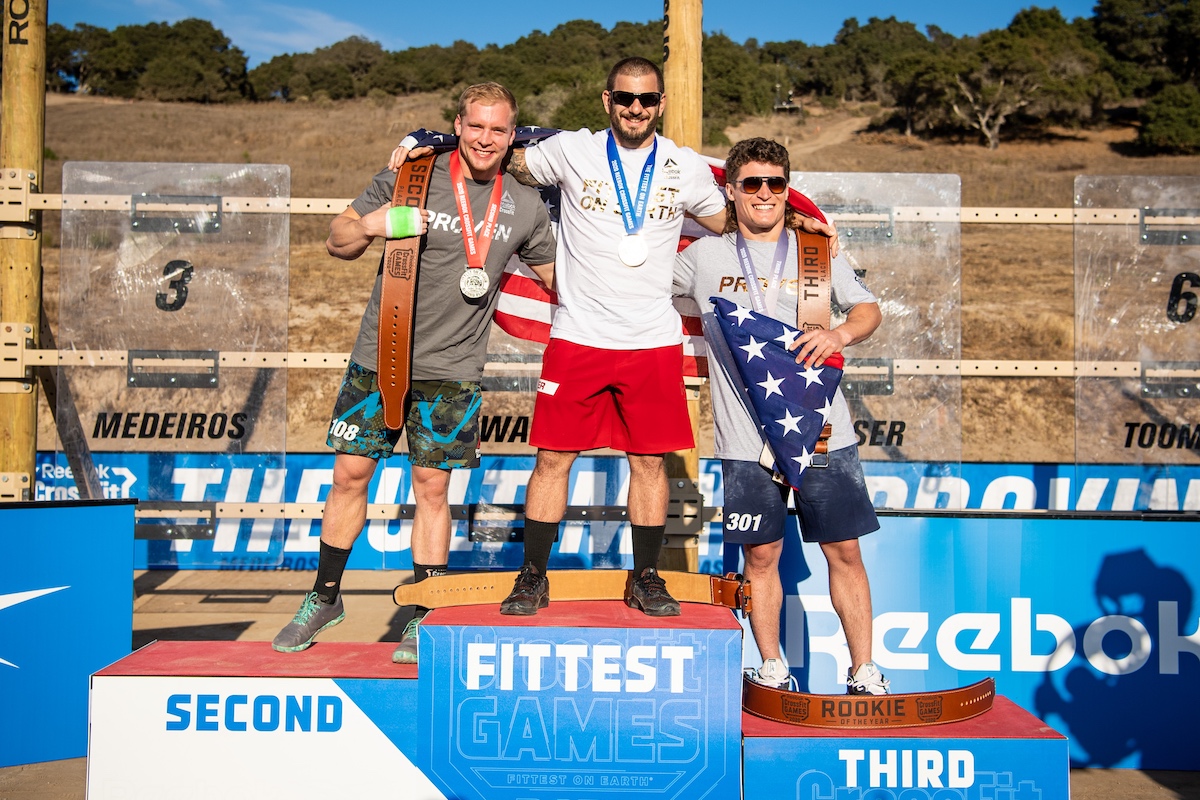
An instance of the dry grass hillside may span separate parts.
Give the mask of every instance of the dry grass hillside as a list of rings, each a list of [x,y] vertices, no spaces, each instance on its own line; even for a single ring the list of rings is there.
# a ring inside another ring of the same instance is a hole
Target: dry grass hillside
[[[56,157],[46,162],[45,192],[59,192],[64,161],[160,161],[289,164],[292,197],[353,198],[403,133],[418,126],[445,127],[442,110],[452,102],[445,96],[425,95],[382,104],[365,100],[321,104],[206,106],[102,101],[88,98],[50,97],[47,110],[46,144]],[[816,109],[805,123],[785,117],[756,118],[728,131],[731,141],[762,134],[783,141],[792,152],[793,168],[823,171],[954,173],[961,176],[963,206],[1070,207],[1075,175],[1199,175],[1200,157],[1135,158],[1127,146],[1136,132],[1120,126],[1097,132],[1059,132],[1034,142],[1005,143],[995,152],[973,144],[927,143],[889,134],[863,133],[867,117]],[[1070,226],[963,225],[962,231],[963,358],[1070,360],[1073,355],[1072,233]],[[1074,400],[1070,379],[968,379],[963,380],[964,460],[1066,462],[1074,460]],[[289,350],[347,352],[352,342],[377,260],[369,254],[352,265],[327,256],[323,244],[329,217],[291,218]],[[291,450],[320,450],[338,376],[330,371],[295,371],[289,376],[288,441]],[[48,312],[54,321],[58,257],[58,214],[46,216],[45,280]],[[43,422],[40,446],[47,447],[54,432]]]

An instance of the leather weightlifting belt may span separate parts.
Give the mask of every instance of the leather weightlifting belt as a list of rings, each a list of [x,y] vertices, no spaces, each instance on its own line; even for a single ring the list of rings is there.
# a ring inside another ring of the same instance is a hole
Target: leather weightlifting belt
[[[803,726],[845,729],[916,727],[962,721],[982,714],[991,708],[995,695],[994,679],[988,678],[966,687],[943,691],[893,694],[889,695],[828,695],[803,693],[768,687],[756,683],[743,676],[743,709],[750,714],[780,723]]]
[[[826,330],[830,329],[831,285],[831,260],[828,236],[797,230],[798,244],[798,269],[797,328],[802,333],[818,329]],[[828,442],[832,432],[831,424],[826,423],[814,448],[814,454],[827,454]]]
[[[396,605],[416,605],[430,608],[501,603],[512,591],[517,572],[478,572],[430,577],[418,583],[397,586],[393,595]],[[748,614],[751,609],[751,586],[749,581],[731,572],[724,577],[674,571],[662,571],[658,574],[665,580],[669,593],[678,601],[719,605]],[[547,572],[553,601],[586,600],[620,600],[625,598],[632,572],[624,570],[552,570]]]
[[[421,237],[413,236],[400,239],[388,239],[385,244],[378,335],[377,371],[385,424],[388,429],[397,430],[403,427],[410,388],[414,307],[420,253]],[[405,162],[398,172],[391,205],[424,208],[434,159],[433,155]]]

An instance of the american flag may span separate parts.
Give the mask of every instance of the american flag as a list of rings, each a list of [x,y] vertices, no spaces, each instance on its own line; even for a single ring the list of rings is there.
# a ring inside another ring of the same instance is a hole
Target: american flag
[[[841,353],[830,356],[819,368],[796,364],[795,353],[786,349],[800,334],[796,328],[733,303],[715,295],[712,299],[716,318],[747,396],[775,462],[774,467],[789,486],[799,489],[803,472],[811,465],[817,441],[832,409],[832,402],[843,373],[844,361]]]
[[[532,272],[514,257],[507,266],[499,286],[500,295],[494,319],[500,328],[514,337],[545,344],[549,342],[549,333],[557,300],[556,295],[545,287]],[[689,298],[675,297],[674,304],[681,317],[684,342],[684,375],[692,377],[707,377],[709,373],[700,308]],[[789,205],[805,215],[827,221],[820,209],[808,198],[794,189],[789,189]],[[683,249],[700,236],[712,234],[689,219],[685,224],[678,250]],[[703,157],[709,164],[717,184],[723,186],[725,182],[724,161]],[[537,129],[542,132],[549,129]]]

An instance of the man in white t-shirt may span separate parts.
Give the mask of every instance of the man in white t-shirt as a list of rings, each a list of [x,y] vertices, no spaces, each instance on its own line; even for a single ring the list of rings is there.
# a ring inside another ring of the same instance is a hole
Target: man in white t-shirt
[[[665,105],[662,71],[648,59],[632,56],[611,68],[602,100],[612,126],[603,132],[561,132],[531,147],[513,150],[507,172],[530,186],[559,186],[561,197],[555,277],[558,300],[538,388],[530,440],[539,451],[526,492],[523,565],[510,596],[500,605],[503,614],[532,615],[549,603],[547,564],[567,506],[570,469],[581,451],[607,447],[626,452],[630,470],[628,500],[634,567],[625,602],[653,616],[676,616],[681,611],[657,571],[669,497],[664,454],[695,446],[683,382],[682,323],[672,304],[672,269],[685,214],[716,234],[724,230],[726,201],[707,164],[693,151],[655,133]],[[834,235],[833,227],[805,218],[804,229]],[[404,142],[391,157],[395,167],[410,153]]]
[[[657,571],[669,497],[664,454],[695,446],[684,387],[681,323],[672,303],[672,268],[685,213],[717,234],[725,227],[725,198],[706,163],[695,153],[654,132],[665,105],[662,70],[642,57],[622,59],[610,71],[602,100],[612,126],[608,130],[564,132],[524,150],[515,150],[508,171],[520,180],[536,185],[557,185],[561,191],[556,280],[559,303],[544,356],[530,440],[539,452],[526,494],[524,539],[525,563],[500,612],[528,616],[549,603],[547,563],[567,505],[570,468],[580,451],[608,447],[626,452],[630,470],[628,501],[634,564],[625,602],[653,616],[677,616],[681,611]],[[806,227],[832,234],[832,229],[812,221]]]

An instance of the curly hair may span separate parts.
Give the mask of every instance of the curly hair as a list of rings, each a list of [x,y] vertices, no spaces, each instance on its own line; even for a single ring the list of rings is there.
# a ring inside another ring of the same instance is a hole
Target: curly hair
[[[769,139],[756,137],[740,141],[731,148],[725,160],[726,184],[735,184],[743,167],[750,163],[761,163],[780,166],[785,177],[790,176],[790,160],[788,150],[777,142]],[[736,205],[730,197],[727,201],[727,217],[724,232],[729,233],[737,229]],[[785,213],[785,226],[790,228],[796,225],[795,219],[796,213],[789,205]]]

